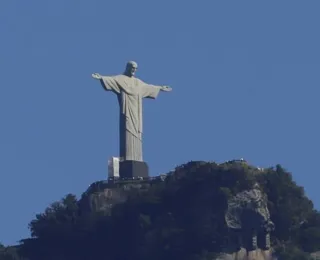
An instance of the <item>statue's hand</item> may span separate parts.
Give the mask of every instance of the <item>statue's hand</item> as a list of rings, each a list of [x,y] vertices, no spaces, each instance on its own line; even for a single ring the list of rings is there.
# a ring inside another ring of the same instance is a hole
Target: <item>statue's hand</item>
[[[168,86],[164,86],[160,89],[163,91],[168,92],[172,91],[172,88]]]
[[[99,73],[93,73],[92,76],[95,80],[96,79],[100,80],[102,77]]]

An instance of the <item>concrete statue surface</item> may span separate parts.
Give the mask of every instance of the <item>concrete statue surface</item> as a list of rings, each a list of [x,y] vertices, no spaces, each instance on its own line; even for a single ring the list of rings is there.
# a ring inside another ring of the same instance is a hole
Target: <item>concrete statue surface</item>
[[[143,98],[148,98],[155,99],[158,95],[160,91],[168,92],[172,90],[169,86],[162,86],[150,85],[135,77],[138,66],[136,62],[131,61],[127,63],[125,71],[123,74],[112,76],[103,76],[98,73],[92,74],[92,77],[100,81],[105,90],[111,91],[117,95],[120,109],[120,124],[119,128],[120,136],[120,158],[124,161],[135,161],[142,162],[143,160],[142,144],[143,124],[143,108],[142,104]]]

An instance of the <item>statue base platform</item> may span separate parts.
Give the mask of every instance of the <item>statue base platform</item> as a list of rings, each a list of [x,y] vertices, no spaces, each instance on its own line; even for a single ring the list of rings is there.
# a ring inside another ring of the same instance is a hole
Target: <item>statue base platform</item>
[[[120,168],[119,171],[120,178],[131,178],[129,179],[136,178],[147,178],[149,177],[149,173],[148,166],[145,162],[140,161],[136,161],[128,160],[127,161],[123,161],[119,163]]]

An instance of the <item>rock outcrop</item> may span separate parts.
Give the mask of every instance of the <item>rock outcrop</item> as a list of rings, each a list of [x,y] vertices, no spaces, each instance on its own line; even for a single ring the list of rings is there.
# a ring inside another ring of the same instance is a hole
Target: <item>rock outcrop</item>
[[[146,181],[124,181],[117,183],[112,183],[105,181],[99,181],[92,184],[82,196],[79,202],[81,210],[85,212],[100,212],[107,215],[111,213],[111,209],[114,205],[125,202],[133,191],[144,192],[150,187],[150,183]]]
[[[228,208],[225,216],[225,220],[229,230],[229,239],[226,243],[225,251],[220,255],[218,259],[247,260],[267,260],[272,259],[272,251],[270,248],[270,232],[274,229],[274,225],[270,218],[269,211],[267,205],[267,196],[261,190],[258,184],[255,184],[251,190],[246,190],[237,194],[228,201]]]

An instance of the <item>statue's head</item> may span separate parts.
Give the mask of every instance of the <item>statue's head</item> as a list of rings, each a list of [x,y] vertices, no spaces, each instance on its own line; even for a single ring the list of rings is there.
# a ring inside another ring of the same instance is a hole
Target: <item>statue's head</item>
[[[124,74],[129,77],[133,77],[134,76],[136,71],[138,67],[137,63],[133,61],[129,61],[126,66],[126,69]]]

